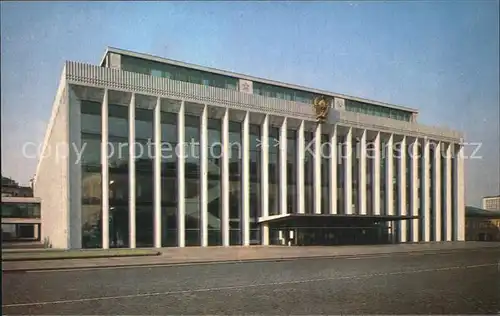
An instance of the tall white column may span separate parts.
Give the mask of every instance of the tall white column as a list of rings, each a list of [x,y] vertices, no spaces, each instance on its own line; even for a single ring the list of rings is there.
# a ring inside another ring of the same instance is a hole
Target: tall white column
[[[300,124],[297,134],[297,150],[298,148],[297,157],[297,196],[298,214],[305,214],[305,203],[304,170],[305,149],[304,142],[304,120]]]
[[[352,215],[352,155],[353,157],[352,148],[352,128],[349,128],[345,138],[345,142],[344,145],[346,149],[345,155],[344,166],[344,202],[345,206],[344,207],[346,215]]]
[[[419,187],[418,169],[419,161],[418,151],[419,145],[419,140],[416,138],[411,147],[411,158],[410,180],[411,178],[410,188],[411,202],[410,200],[411,216],[419,216],[419,195],[418,197]],[[419,242],[419,230],[420,228],[419,223],[419,219],[411,219],[411,232],[412,230],[411,241],[414,242]]]
[[[430,154],[429,147],[429,139],[424,139],[423,144],[423,152],[422,167],[422,171],[421,178],[422,176],[421,197],[421,208],[422,214],[424,218],[423,227],[424,234],[423,238],[425,242],[431,241],[430,240],[430,187],[429,183],[430,179],[429,170]]]
[[[457,224],[456,233],[457,234],[456,241],[465,241],[465,204],[464,197],[465,193],[464,174],[464,153],[463,140],[461,140],[458,151],[456,159],[456,173],[457,191],[455,195],[457,201],[456,204],[456,220]]]
[[[394,209],[393,186],[393,135],[391,134],[388,139],[385,149],[385,164],[386,168],[385,173],[385,197],[386,215],[394,215]]]
[[[322,187],[321,176],[321,132],[322,134],[321,128],[321,124],[317,124],[315,131],[314,144],[314,174],[313,178],[314,184],[314,214],[321,214],[321,191]]]
[[[135,152],[135,93],[132,93],[131,99],[129,107],[129,171],[128,169],[129,181],[129,248],[136,248],[136,178],[135,161],[136,157]]]
[[[452,175],[453,179],[452,184],[452,197],[453,201],[452,212],[452,238],[453,242],[458,240],[458,206],[460,202],[458,196],[459,192],[458,173],[459,166],[458,161],[458,156],[459,152],[457,144],[451,144],[453,149],[452,154]]]
[[[280,175],[279,182],[279,193],[280,201],[279,205],[280,209],[280,214],[287,214],[287,169],[287,118],[284,119],[280,128],[279,143],[279,150],[280,168],[279,177]]]
[[[330,187],[329,185],[330,191],[330,200],[329,214],[337,214],[337,129],[336,125],[335,125],[331,134],[330,135],[330,170],[329,179]]]
[[[229,229],[229,194],[230,190],[229,179],[229,152],[230,154],[229,145],[229,109],[225,109],[225,111],[222,120],[222,148],[223,146],[222,155],[222,190],[221,194],[222,202],[221,227],[222,231],[222,246],[230,246]]]
[[[451,157],[452,151],[452,143],[447,145],[444,170],[445,174],[445,197],[444,195],[445,201],[445,234],[446,234],[445,239],[447,241],[453,241],[452,230],[452,224],[453,226],[452,217],[452,211],[453,213],[452,204],[452,190],[453,190],[451,177],[452,167],[452,161]]]
[[[178,178],[177,177],[178,195],[178,208],[177,212],[178,226],[177,238],[179,247],[185,247],[185,144],[185,103],[183,99],[180,106],[177,119],[177,132],[178,146],[177,150],[178,156],[177,160],[178,160],[177,172]]]
[[[434,183],[433,190],[432,194],[434,194],[434,205],[433,205],[435,217],[434,227],[434,231],[435,241],[442,241],[441,230],[441,225],[442,221],[441,214],[441,143],[437,143],[435,147],[433,161],[434,159],[434,164],[433,173]]]
[[[269,155],[269,116],[265,114],[264,120],[261,126],[261,209],[262,217],[266,218],[269,214],[269,184],[268,180],[269,174],[268,175]],[[261,235],[262,245],[269,245],[269,227],[268,223],[262,223],[261,226]]]
[[[208,141],[207,136],[208,112],[208,108],[205,104],[201,115],[200,142],[200,177],[201,175],[200,184],[200,224],[201,246],[204,247],[208,246],[208,177]]]
[[[158,96],[156,106],[154,110],[154,143],[155,147],[154,164],[154,247],[158,248],[162,246],[161,243],[161,177],[161,165],[162,163],[161,146],[161,98]]]
[[[372,195],[373,215],[380,215],[380,176],[381,162],[380,158],[381,154],[380,143],[380,133],[377,133],[375,139],[373,140],[374,144],[373,148],[372,169]]]
[[[109,90],[105,89],[102,103],[101,116],[102,129],[101,140],[101,151],[102,195],[102,249],[109,249],[109,188],[110,182],[109,178],[108,145],[108,91]]]
[[[366,185],[366,130],[363,130],[360,140],[359,147],[360,151],[359,152],[358,175],[358,195],[359,215],[367,215],[366,202],[366,190],[367,192]]]
[[[245,117],[243,121],[242,140],[242,147],[243,151],[242,160],[242,168],[243,172],[242,177],[242,217],[241,221],[242,225],[242,244],[245,246],[249,245],[250,241],[250,227],[249,223],[250,217],[250,198],[249,163],[250,159],[249,144],[249,130],[250,116],[249,112],[245,112]]]
[[[68,180],[69,182],[68,193],[71,198],[69,200],[69,207],[67,222],[69,226],[68,245],[69,249],[77,249],[82,248],[82,204],[81,206],[82,197],[82,165],[77,152],[70,148],[82,148],[82,144],[81,133],[82,129],[81,124],[81,101],[76,95],[72,88],[67,88],[64,97],[65,103],[69,106],[67,116],[69,128],[67,133],[65,143],[69,143],[68,160]],[[34,229],[38,229],[38,225],[34,225]]]
[[[407,165],[406,167],[407,154],[406,137],[404,136],[400,143],[399,166],[398,188],[399,200],[398,198],[399,204],[400,215],[405,216],[407,215],[407,207],[406,184],[406,175]],[[400,242],[407,242],[408,220],[400,220],[399,238]]]

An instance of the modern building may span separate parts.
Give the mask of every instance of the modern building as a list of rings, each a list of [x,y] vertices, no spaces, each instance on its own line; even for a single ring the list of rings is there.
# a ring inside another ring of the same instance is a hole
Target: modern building
[[[325,244],[439,241],[464,240],[464,178],[462,134],[448,129],[425,126],[417,122],[417,110],[205,67],[108,47],[99,66],[69,61],[65,63],[34,181],[35,196],[42,198],[42,238],[47,237],[55,248],[120,247],[167,247],[268,244]]]
[[[466,241],[500,241],[500,211],[494,211],[482,209],[470,206],[466,206],[465,220],[466,234]]]
[[[496,195],[498,196],[487,196],[482,198],[482,208],[486,210],[493,211],[500,211],[500,195]]]

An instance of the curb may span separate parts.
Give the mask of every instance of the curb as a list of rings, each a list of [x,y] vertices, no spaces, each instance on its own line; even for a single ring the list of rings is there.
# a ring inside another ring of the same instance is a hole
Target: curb
[[[259,262],[278,262],[303,260],[326,259],[346,259],[355,258],[374,257],[383,255],[388,256],[394,255],[413,254],[417,253],[424,255],[430,255],[435,254],[439,255],[446,254],[452,254],[457,252],[472,251],[480,251],[486,249],[491,249],[500,248],[500,247],[490,246],[469,249],[452,249],[441,251],[439,249],[431,250],[397,251],[399,252],[383,252],[364,254],[336,255],[301,256],[291,257],[264,258],[252,259],[209,260],[197,261],[154,263],[111,265],[68,267],[29,268],[23,269],[2,269],[2,273],[21,273],[41,271],[60,271],[83,270],[93,270],[119,268],[156,267],[192,266],[199,265],[222,264],[252,263]],[[435,252],[439,250],[439,254]]]
[[[155,253],[131,254],[121,254],[99,255],[91,255],[71,257],[72,256],[57,256],[46,258],[48,257],[20,258],[12,258],[2,259],[2,262],[6,262],[35,261],[66,260],[79,259],[88,259],[109,258],[132,257],[160,256],[162,252],[157,252]]]

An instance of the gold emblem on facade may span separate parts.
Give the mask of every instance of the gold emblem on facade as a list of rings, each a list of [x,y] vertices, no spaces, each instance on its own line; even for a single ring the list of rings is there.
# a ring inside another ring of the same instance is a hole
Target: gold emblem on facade
[[[331,100],[324,96],[319,96],[314,99],[313,103],[315,110],[317,122],[322,123],[326,120],[328,113],[329,109],[331,106]]]

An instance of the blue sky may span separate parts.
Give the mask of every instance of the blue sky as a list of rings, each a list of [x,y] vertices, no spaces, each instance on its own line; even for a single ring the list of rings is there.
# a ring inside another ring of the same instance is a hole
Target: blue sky
[[[107,45],[223,69],[416,108],[420,110],[419,123],[444,126],[464,131],[468,142],[482,142],[478,155],[483,159],[466,160],[466,203],[478,205],[481,196],[500,193],[499,66],[499,1],[374,2],[122,2],[1,2],[1,49],[2,173],[26,184],[36,169],[36,159],[23,158],[22,147],[25,142],[42,142],[64,61],[71,60],[97,64],[100,60]],[[469,146],[466,152],[471,153],[473,148]]]

